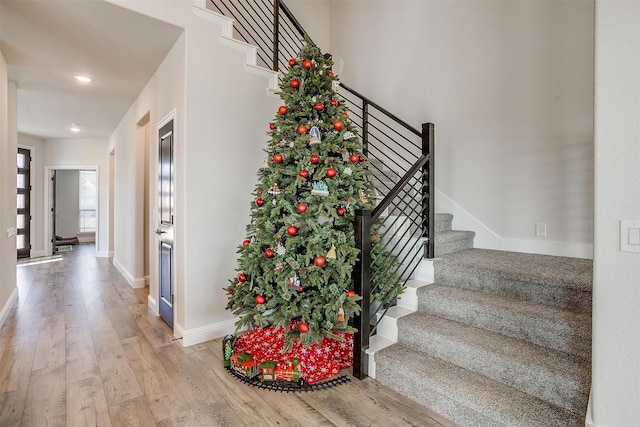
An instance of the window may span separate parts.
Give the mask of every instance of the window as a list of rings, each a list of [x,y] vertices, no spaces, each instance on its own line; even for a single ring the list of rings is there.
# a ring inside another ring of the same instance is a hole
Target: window
[[[79,222],[79,232],[84,233],[95,232],[96,228],[96,204],[97,198],[96,175],[96,171],[85,171],[81,170],[79,173],[79,211],[80,215]]]

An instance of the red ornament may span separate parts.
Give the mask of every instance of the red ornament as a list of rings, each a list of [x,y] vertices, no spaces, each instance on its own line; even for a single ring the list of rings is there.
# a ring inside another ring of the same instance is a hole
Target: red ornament
[[[344,125],[342,121],[338,120],[336,120],[333,125],[334,129],[337,131],[341,131],[343,129]]]
[[[239,282],[241,282],[241,283],[246,281],[246,275],[243,273],[239,273],[237,277]]]
[[[302,125],[300,125],[297,130],[298,134],[302,134],[300,135],[307,133],[308,129],[306,126]]]
[[[275,163],[281,163],[283,161],[283,157],[280,153],[276,153],[275,155],[274,153],[273,159]]]
[[[326,263],[326,261],[324,257],[320,256],[316,256],[314,260],[314,264],[319,267],[324,267]]]
[[[300,286],[297,288],[297,292],[300,293],[304,291],[304,288],[301,286]]]
[[[365,157],[361,157],[359,158],[360,162],[365,162],[366,160],[366,158]]]
[[[314,105],[315,110],[316,110],[320,112],[324,110],[324,104],[320,102],[319,102]]]
[[[337,107],[339,103],[338,102],[336,99],[332,99],[330,102],[333,107]]]
[[[263,206],[265,202],[264,199],[260,198],[258,198],[255,200],[255,204],[259,207]]]
[[[276,126],[272,123],[269,124],[269,129],[273,131],[274,130],[276,129]]]
[[[303,203],[301,203],[297,205],[297,212],[301,214],[304,214],[307,210],[307,205]]]
[[[292,67],[296,65],[296,60],[292,58],[288,60],[288,63],[289,67]]]
[[[343,207],[339,207],[337,210],[337,214],[340,216],[344,216],[346,212],[346,209]]]
[[[287,233],[291,236],[295,236],[297,233],[298,229],[294,226],[289,226],[287,229]]]
[[[332,77],[334,76],[334,72],[333,71],[329,71],[328,74],[331,78]]]
[[[308,70],[312,67],[312,61],[308,59],[303,62],[303,67]]]
[[[282,115],[288,114],[287,113],[288,110],[287,107],[283,105],[278,108],[278,113]]]
[[[320,159],[318,155],[314,154],[310,156],[310,161],[312,164],[316,164],[319,163]]]
[[[249,239],[245,239],[244,241],[243,239],[242,245],[244,246],[248,246],[250,244],[250,240]]]
[[[309,325],[305,322],[301,322],[298,326],[298,328],[299,332],[304,333],[308,332],[309,330]]]
[[[263,295],[259,295],[255,297],[255,300],[256,304],[264,304],[265,302],[266,301],[264,296]]]
[[[274,251],[270,248],[269,248],[264,251],[264,256],[267,258],[272,258],[274,255]]]
[[[357,163],[361,160],[360,159],[359,155],[355,154],[352,154],[349,159],[353,163]]]
[[[258,188],[256,190],[256,194],[260,195],[261,193],[262,195],[262,189]]]
[[[342,116],[346,118],[347,116],[348,118],[348,113],[347,112],[343,112],[342,115]]]
[[[337,172],[334,168],[330,168],[326,170],[326,175],[328,178],[332,178],[336,176]]]
[[[303,169],[299,172],[299,176],[304,177],[302,178],[307,178],[309,176],[309,172],[307,170]]]
[[[298,79],[294,79],[290,82],[290,86],[293,88],[298,88],[300,85],[300,81]]]
[[[349,290],[347,293],[347,297],[351,297],[356,295],[356,292],[353,290]]]

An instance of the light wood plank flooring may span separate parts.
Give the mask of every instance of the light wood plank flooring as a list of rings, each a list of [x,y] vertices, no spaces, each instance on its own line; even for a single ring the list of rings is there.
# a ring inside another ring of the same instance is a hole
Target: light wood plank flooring
[[[305,393],[279,393],[254,389],[233,379],[221,365],[220,339],[186,348],[173,338],[172,331],[146,307],[148,290],[131,288],[107,259],[95,258],[93,244],[83,244],[52,259],[36,259],[18,266],[19,298],[0,332],[0,426],[323,426],[450,426],[454,425],[438,415],[370,379],[362,381],[352,378],[351,382],[332,389]]]

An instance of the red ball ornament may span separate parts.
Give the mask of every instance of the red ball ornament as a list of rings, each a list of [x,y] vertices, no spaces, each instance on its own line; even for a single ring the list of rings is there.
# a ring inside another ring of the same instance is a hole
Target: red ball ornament
[[[267,258],[272,258],[274,255],[274,251],[270,248],[269,248],[264,251],[264,256]]]
[[[246,281],[246,275],[243,273],[239,273],[237,277],[239,282],[241,282],[241,283]]]
[[[276,153],[275,155],[274,153],[273,159],[275,163],[281,163],[283,161],[283,157],[282,154],[278,153]]]
[[[340,131],[343,129],[344,125],[343,121],[337,120],[333,123],[333,126],[336,131]]]
[[[278,108],[278,113],[282,115],[288,114],[287,113],[288,110],[287,107],[283,105]]]
[[[319,156],[315,154],[314,154],[310,156],[310,162],[313,164],[318,164],[320,160]]]
[[[297,289],[298,294],[299,293],[302,293],[304,290],[305,289],[301,286],[300,285]]]
[[[276,126],[272,123],[269,124],[269,129],[273,131],[274,130],[276,129]]]
[[[301,322],[298,326],[298,328],[299,332],[304,333],[308,332],[309,330],[309,325],[305,322]]]
[[[297,205],[297,212],[301,214],[304,214],[307,210],[307,205],[303,203],[301,203]]]
[[[334,72],[333,71],[329,71],[328,74],[331,78],[332,77],[334,76]]]
[[[356,292],[353,290],[349,290],[347,293],[347,297],[351,297],[356,295]]]
[[[292,58],[288,60],[288,63],[289,67],[292,67],[296,65],[296,60]]]
[[[290,82],[290,86],[293,88],[299,88],[300,85],[300,81],[298,79],[294,79]]]
[[[337,214],[340,216],[344,216],[346,212],[346,209],[343,207],[339,207],[337,210]]]
[[[314,105],[315,110],[320,112],[324,110],[324,104],[320,102],[319,102]]]
[[[302,178],[307,178],[309,176],[309,172],[307,170],[303,169],[299,172],[299,176],[304,177]]]
[[[264,199],[260,198],[258,198],[255,200],[255,204],[259,207],[263,206],[265,202]]]
[[[328,168],[326,172],[326,176],[329,178],[334,178],[336,176],[337,172],[334,168]]]
[[[312,67],[312,61],[308,59],[303,62],[303,67],[308,70]]]
[[[242,245],[244,246],[248,246],[250,244],[250,240],[249,239],[245,239],[244,241],[243,239]]]
[[[360,160],[360,156],[356,154],[352,154],[349,158],[352,163],[358,163]]]
[[[302,125],[300,125],[297,130],[298,134],[302,134],[300,135],[307,133],[308,129],[306,126]]]
[[[338,102],[336,99],[332,99],[330,102],[333,107],[337,107],[339,103]]]
[[[347,116],[348,118],[348,113],[347,112],[343,112],[342,115],[342,116],[346,118]]]
[[[361,157],[359,158],[360,162],[365,162],[366,160],[366,158],[365,157]]]
[[[260,195],[261,193],[262,195],[262,189],[258,188],[256,190],[256,194]]]
[[[256,304],[264,304],[265,302],[266,301],[264,296],[260,295],[259,295],[255,297],[255,300]]]
[[[314,260],[314,264],[319,267],[324,267],[326,263],[326,261],[324,257],[320,256],[316,256]]]
[[[295,236],[297,233],[298,229],[294,226],[289,226],[287,229],[287,234],[289,234],[291,236]]]

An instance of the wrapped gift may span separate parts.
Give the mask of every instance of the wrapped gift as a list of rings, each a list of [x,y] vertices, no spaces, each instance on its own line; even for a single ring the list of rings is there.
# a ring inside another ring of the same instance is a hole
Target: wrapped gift
[[[289,366],[294,358],[298,360],[300,373],[303,379],[309,384],[335,376],[341,369],[351,367],[353,362],[353,337],[352,333],[338,332],[334,333],[341,339],[324,338],[320,343],[316,343],[308,347],[304,347],[296,340],[288,351],[284,351],[285,337],[284,331],[281,327],[276,330],[272,327],[257,327],[241,335],[234,346],[234,353],[250,353],[255,363],[260,364],[265,361],[276,361],[279,366],[285,367]]]

